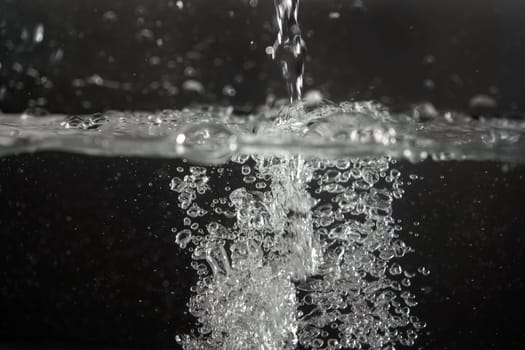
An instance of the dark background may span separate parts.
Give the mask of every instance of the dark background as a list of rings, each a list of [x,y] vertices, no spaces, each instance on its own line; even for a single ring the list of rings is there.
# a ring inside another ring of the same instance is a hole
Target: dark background
[[[181,215],[167,186],[181,160],[98,158],[55,153],[0,158],[0,348],[98,348],[151,349],[175,348],[174,335],[189,331],[193,323],[184,306],[195,278],[187,254],[176,246],[171,228],[181,224]],[[110,109],[151,110],[183,107],[193,103],[232,104],[244,111],[264,102],[269,94],[285,98],[285,89],[276,66],[263,50],[275,41],[272,1],[260,0],[253,8],[246,0],[186,0],[180,10],[175,1],[101,0],[0,0],[0,111],[15,114],[38,106],[52,113],[91,113]],[[524,47],[525,23],[522,19],[525,7],[522,1],[454,1],[400,0],[364,1],[364,6],[353,0],[329,1],[303,0],[299,12],[310,55],[306,68],[306,90],[317,89],[333,100],[376,99],[397,107],[428,100],[439,108],[469,111],[469,100],[476,94],[490,95],[497,103],[496,114],[523,110]],[[427,277],[414,280],[420,304],[414,312],[429,324],[416,346],[425,349],[484,349],[519,348],[525,344],[525,285],[522,277],[525,260],[525,203],[524,166],[510,164],[462,162],[409,164],[402,162],[398,167],[406,176],[412,172],[425,177],[409,186],[405,198],[397,202],[395,218],[403,219],[404,239],[417,250],[402,265],[409,267],[427,266],[433,272]],[[202,83],[203,91],[186,91],[183,82],[191,79]],[[44,27],[43,41],[34,42],[34,34],[39,23]],[[224,91],[227,84],[236,90],[234,97]],[[330,12],[340,12],[339,19],[329,19]]]
[[[37,350],[47,343],[53,349],[120,347],[127,349],[175,349],[175,335],[188,332],[194,323],[185,306],[195,279],[188,254],[177,246],[170,227],[182,227],[182,215],[177,207],[176,194],[168,190],[170,178],[177,175],[176,166],[188,166],[179,160],[111,159],[52,153],[0,158],[0,311],[0,341],[13,342],[25,348],[32,344]],[[394,218],[402,220],[403,238],[416,252],[400,260],[403,267],[413,271],[420,266],[427,266],[432,272],[428,277],[415,277],[412,289],[421,304],[412,311],[429,324],[415,347],[425,349],[487,349],[520,348],[525,342],[525,312],[523,268],[525,261],[524,215],[525,201],[524,168],[492,163],[438,163],[429,161],[416,165],[402,162],[396,166],[408,181],[408,174],[417,173],[425,179],[412,181],[404,198],[396,202]],[[234,169],[234,176],[211,184],[215,191],[231,182],[239,183],[240,169]]]
[[[192,102],[208,102],[230,104],[246,108],[263,103],[269,93],[285,98],[285,89],[277,66],[264,51],[275,39],[273,0],[241,0],[181,0],[182,10],[177,5],[177,0],[79,0],[72,2],[61,0],[0,0],[0,111],[19,112],[30,106],[42,106],[51,112],[77,113],[98,112],[109,109],[147,109],[180,108]],[[497,102],[497,113],[524,110],[523,78],[525,71],[525,23],[522,15],[525,11],[525,3],[517,0],[464,0],[446,1],[424,0],[303,0],[300,6],[300,20],[309,51],[305,81],[305,90],[318,89],[332,100],[377,99],[394,106],[429,101],[441,109],[469,110],[469,99],[478,94],[488,95]],[[184,90],[184,81],[198,80],[204,88],[199,92]],[[40,23],[45,30],[42,42],[34,42],[35,31]],[[227,84],[236,90],[235,97],[223,92]],[[339,19],[330,18],[330,13],[339,13]]]

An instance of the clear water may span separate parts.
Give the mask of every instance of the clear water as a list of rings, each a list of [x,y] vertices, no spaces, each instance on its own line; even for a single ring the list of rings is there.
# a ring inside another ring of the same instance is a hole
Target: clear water
[[[341,159],[333,161],[318,159],[307,160],[301,155],[279,156],[254,154],[235,156],[232,161],[241,165],[233,174],[231,168],[189,166],[184,176],[173,177],[169,188],[177,194],[179,207],[186,212],[185,226],[177,232],[176,240],[180,247],[192,251],[192,265],[199,277],[189,304],[189,311],[198,320],[195,334],[178,336],[178,342],[186,349],[295,349],[298,344],[306,348],[343,349],[387,349],[398,344],[409,346],[414,344],[420,330],[427,326],[410,309],[418,304],[410,289],[412,277],[430,272],[422,267],[419,271],[404,271],[398,261],[412,249],[400,239],[401,226],[396,225],[392,210],[393,202],[402,198],[404,192],[401,174],[387,157]],[[214,188],[209,184],[224,176],[242,178],[242,187]],[[199,227],[198,222],[206,222],[206,227]],[[212,195],[223,192],[223,196]]]
[[[331,349],[394,349],[398,346],[413,346],[426,323],[411,313],[417,302],[411,287],[411,278],[431,273],[424,266],[413,272],[403,268],[403,257],[413,250],[403,242],[402,229],[396,222],[393,204],[403,198],[404,177],[395,167],[396,160],[402,158],[415,162],[430,158],[437,160],[487,160],[521,162],[525,160],[524,145],[525,120],[475,118],[448,111],[437,111],[431,104],[422,104],[402,113],[395,113],[372,101],[351,101],[336,103],[323,99],[318,91],[302,94],[306,46],[302,38],[298,18],[299,0],[275,0],[278,35],[272,50],[273,58],[279,62],[291,100],[260,107],[250,115],[237,115],[234,108],[214,105],[155,112],[111,111],[94,115],[76,116],[23,114],[19,115],[0,115],[0,155],[49,150],[108,156],[182,157],[203,165],[187,167],[185,175],[172,178],[170,188],[177,197],[179,208],[186,213],[183,227],[177,230],[176,244],[192,253],[192,266],[199,277],[187,306],[196,321],[194,333],[177,335],[177,342],[186,350],[223,349],[293,349],[297,347]],[[242,179],[242,186],[217,189],[210,184],[211,176],[221,178],[226,171],[221,165],[229,161],[240,164],[241,173],[231,175]],[[44,34],[41,30],[34,35],[37,42]],[[208,223],[203,227],[196,223],[196,219]]]
[[[525,160],[524,145],[525,119],[485,118],[474,119],[466,115],[452,112],[438,112],[429,104],[420,105],[405,113],[394,113],[374,102],[352,102],[334,103],[320,98],[319,93],[311,92],[303,100],[289,105],[261,106],[257,112],[248,116],[236,114],[233,108],[220,106],[203,106],[181,110],[166,110],[158,112],[136,112],[112,111],[94,115],[78,116],[51,115],[47,116],[21,115],[0,115],[0,156],[30,151],[55,150],[95,155],[116,156],[184,157],[196,162],[209,164],[225,162],[237,153],[291,154],[300,152],[307,157],[337,158],[381,155],[396,158],[405,158],[415,162],[430,158],[437,160],[487,160],[521,162]]]
[[[396,222],[393,204],[403,198],[404,177],[395,167],[396,158],[406,158],[415,162],[431,157],[437,160],[466,159],[522,162],[524,121],[500,119],[475,119],[456,113],[438,113],[428,105],[419,106],[409,113],[395,114],[373,102],[346,102],[337,104],[320,98],[319,93],[310,93],[302,101],[262,107],[252,116],[237,116],[232,108],[215,106],[151,113],[111,112],[87,116],[0,116],[0,153],[4,155],[49,149],[88,154],[186,158],[203,166],[188,166],[182,174],[172,178],[170,185],[186,218],[176,232],[176,244],[192,253],[192,266],[199,277],[188,303],[189,312],[196,318],[194,333],[177,335],[177,341],[185,349],[293,349],[298,347],[332,349],[393,349],[397,346],[417,346],[417,339],[426,323],[411,311],[417,305],[416,294],[411,289],[411,278],[430,273],[424,266],[413,272],[403,267],[403,257],[413,250],[403,242],[403,228]],[[243,181],[241,186],[213,187],[225,176]],[[222,165],[230,161],[240,164],[236,171]]]
[[[276,12],[276,21],[278,28],[278,32],[277,37],[272,49],[272,57],[278,60],[280,64],[283,77],[286,82],[286,84],[291,102],[301,99],[302,95],[303,83],[304,67],[306,56],[306,44],[302,37],[298,19],[299,0],[274,0]]]

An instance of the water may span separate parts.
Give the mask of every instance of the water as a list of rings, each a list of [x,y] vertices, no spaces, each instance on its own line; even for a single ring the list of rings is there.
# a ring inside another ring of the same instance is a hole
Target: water
[[[278,28],[278,32],[276,40],[273,46],[272,57],[278,60],[281,67],[282,74],[287,86],[290,102],[300,100],[302,96],[304,68],[306,56],[306,45],[302,37],[298,19],[299,0],[274,0],[276,13],[276,20]]]
[[[392,214],[392,201],[404,194],[398,172],[389,171],[389,158],[340,159],[336,162],[319,159],[307,160],[291,147],[277,146],[277,156],[264,151],[273,147],[265,141],[271,139],[286,140],[297,147],[299,138],[307,137],[310,149],[323,148],[327,140],[339,142],[351,139],[362,141],[359,130],[348,130],[349,134],[341,137],[338,123],[330,120],[345,119],[345,107],[316,99],[301,103],[306,48],[298,22],[298,0],[275,0],[278,34],[271,55],[279,60],[291,103],[277,111],[270,108],[251,118],[255,122],[239,133],[216,123],[184,127],[175,140],[187,157],[200,161],[205,157],[229,159],[241,164],[244,186],[233,189],[228,185],[226,197],[216,198],[208,208],[202,208],[208,201],[194,202],[209,189],[206,168],[192,167],[184,179],[174,177],[169,187],[178,193],[179,208],[187,209],[185,221],[204,215],[209,223],[204,230],[194,223],[195,236],[187,229],[178,233],[176,240],[182,249],[192,242],[192,266],[200,276],[188,305],[190,313],[197,319],[198,331],[190,335],[177,336],[177,342],[186,350],[294,349],[298,346],[328,349],[394,348],[397,344],[412,346],[425,323],[410,314],[410,307],[417,305],[414,295],[402,288],[410,286],[410,279],[404,279],[401,284],[387,275],[397,263],[390,265],[392,259],[402,257],[411,250],[399,238]],[[374,128],[371,134],[365,132],[363,136],[389,146],[395,133]],[[383,177],[392,188],[375,187]],[[350,107],[348,112],[358,117],[360,105]]]
[[[262,106],[250,116],[238,115],[232,107],[214,106],[203,106],[179,110],[166,110],[158,112],[137,112],[111,111],[94,115],[76,116],[51,115],[37,116],[29,114],[15,115],[0,115],[0,156],[34,151],[55,150],[95,155],[112,156],[184,157],[196,162],[211,164],[223,163],[236,154],[291,154],[299,152],[309,157],[337,158],[382,155],[416,162],[429,158],[437,160],[486,160],[520,162],[525,160],[524,145],[525,119],[475,118],[459,113],[438,112],[426,103],[403,113],[393,113],[381,105],[371,101],[334,103],[320,98],[319,93],[312,92],[306,98],[289,105]]]
[[[204,106],[185,110],[150,113],[110,112],[88,116],[1,116],[1,151],[4,155],[27,151],[54,150],[101,155],[136,155],[154,157],[184,157],[194,163],[178,170],[169,183],[181,211],[186,213],[183,224],[177,225],[175,243],[192,254],[192,266],[199,277],[187,306],[196,321],[195,332],[177,335],[177,341],[185,349],[293,349],[297,348],[350,349],[393,349],[397,346],[414,346],[426,325],[412,310],[418,303],[411,279],[431,273],[424,265],[413,271],[403,267],[403,257],[414,250],[403,242],[404,229],[397,223],[393,205],[403,199],[405,182],[417,179],[417,175],[402,174],[395,167],[396,159],[403,158],[416,162],[430,157],[436,160],[468,159],[522,162],[524,122],[519,120],[473,118],[455,113],[438,113],[429,105],[416,106],[413,111],[395,114],[373,102],[345,102],[337,104],[321,98],[318,93],[309,93],[303,101],[264,106],[251,116],[238,116],[232,107]]]
[[[175,244],[191,253],[191,266],[199,277],[188,303],[188,310],[195,319],[195,329],[188,334],[178,334],[175,339],[185,350],[274,349],[372,349],[393,350],[400,346],[413,346],[427,324],[412,311],[419,304],[411,280],[432,273],[424,265],[413,271],[403,266],[403,258],[414,250],[403,241],[404,228],[397,222],[393,208],[395,203],[402,200],[407,179],[395,166],[397,159],[419,162],[429,158],[440,161],[455,160],[488,160],[519,163],[525,160],[524,145],[525,119],[472,117],[451,111],[437,111],[430,103],[423,103],[403,112],[394,112],[374,101],[349,101],[337,103],[324,99],[317,90],[303,95],[303,79],[306,48],[298,22],[299,0],[275,0],[277,34],[271,55],[279,63],[289,94],[289,101],[279,101],[261,106],[249,115],[242,115],[233,108],[215,105],[196,106],[182,110],[147,112],[112,111],[90,115],[48,115],[42,111],[33,111],[18,115],[0,115],[0,155],[52,150],[102,156],[128,156],[184,158],[192,162],[171,179],[169,186],[185,216],[175,230]],[[485,96],[476,96],[470,104],[490,108],[494,103]],[[199,92],[203,89],[202,83],[188,79],[182,89]],[[43,42],[45,34],[43,27],[38,26],[34,35],[34,42]],[[218,188],[217,183],[228,177],[238,183]]]

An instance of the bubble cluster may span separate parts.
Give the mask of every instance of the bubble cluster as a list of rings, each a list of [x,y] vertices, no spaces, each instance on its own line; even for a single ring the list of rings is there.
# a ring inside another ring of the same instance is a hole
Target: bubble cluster
[[[216,197],[210,201],[199,196],[209,189],[205,167],[190,167],[190,175],[173,178],[169,187],[178,193],[179,206],[186,211],[188,221],[198,217],[206,223],[205,228],[185,229],[177,234],[177,243],[182,247],[191,247],[193,266],[199,278],[188,304],[189,312],[195,317],[197,326],[194,332],[176,338],[186,350],[215,349],[294,349],[299,345],[308,349],[395,349],[397,345],[414,346],[419,331],[426,325],[412,314],[412,308],[417,305],[415,295],[409,290],[414,273],[402,268],[399,260],[413,250],[398,237],[401,230],[393,218],[393,203],[404,194],[402,176],[389,157],[339,159],[335,160],[308,158],[295,154],[279,156],[261,154],[235,155],[227,168],[208,168],[215,174],[231,173],[232,183],[225,187],[226,195]],[[428,269],[419,267],[419,274],[428,276]],[[233,186],[234,179],[242,179],[242,186]]]
[[[206,168],[202,167],[190,167],[190,173],[183,178],[177,177],[172,178],[170,185],[171,190],[178,193],[178,199],[179,207],[185,210],[188,216],[192,217],[203,216],[206,212],[193,202],[197,198],[197,194],[204,194],[209,188],[208,184],[209,178],[206,174]]]

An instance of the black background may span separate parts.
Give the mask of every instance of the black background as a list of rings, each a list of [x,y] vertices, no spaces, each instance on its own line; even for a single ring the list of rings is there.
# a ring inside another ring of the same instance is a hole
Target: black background
[[[175,334],[189,331],[193,321],[186,313],[185,303],[195,278],[187,254],[175,245],[171,227],[180,225],[181,215],[168,184],[181,160],[98,158],[56,153],[41,153],[0,159],[0,348],[146,348],[150,349],[175,348]],[[264,102],[269,93],[283,98],[285,89],[276,66],[263,51],[274,39],[272,1],[261,1],[253,8],[244,1],[185,1],[182,11],[168,1],[114,1],[0,0],[0,110],[14,114],[38,105],[54,113],[88,113],[110,109],[151,110],[182,107],[197,102],[231,104],[247,109]],[[318,89],[333,100],[374,98],[396,106],[429,100],[441,109],[467,110],[472,95],[487,94],[495,99],[501,112],[523,110],[524,39],[523,3],[519,1],[447,1],[404,0],[364,1],[364,8],[351,1],[304,0],[299,11],[311,58],[307,63],[306,89]],[[396,204],[395,218],[403,219],[404,239],[417,250],[402,265],[410,267],[426,266],[433,272],[427,277],[414,281],[420,304],[414,312],[429,324],[416,346],[425,349],[485,349],[518,348],[525,343],[524,259],[525,197],[524,166],[495,163],[423,163],[415,165],[402,162],[397,166],[406,176],[412,172],[424,177],[408,187],[406,196]],[[25,28],[31,38],[37,23],[42,23],[46,31],[41,44],[22,37]],[[202,82],[205,91],[201,93],[186,91],[181,87],[188,78]],[[118,84],[119,88],[96,85],[94,75]],[[226,83],[237,90],[235,97],[223,94]],[[340,19],[330,19],[328,14],[338,10]],[[151,56],[159,57],[157,65],[151,65]],[[104,14],[113,9],[117,19]]]
[[[181,227],[182,216],[176,205],[176,195],[168,189],[169,179],[178,174],[175,167],[188,165],[176,160],[110,159],[50,153],[4,158],[0,160],[1,191],[0,232],[1,300],[0,338],[6,341],[41,344],[74,348],[86,343],[92,348],[111,345],[127,348],[175,348],[174,335],[190,331],[193,321],[186,313],[186,302],[196,275],[189,266],[190,257],[175,244],[171,226]],[[523,267],[525,263],[524,215],[525,201],[524,168],[490,163],[444,163],[426,162],[415,165],[403,162],[395,166],[405,174],[416,173],[425,179],[412,181],[404,198],[395,204],[395,218],[402,220],[403,239],[417,251],[401,260],[402,266],[412,271],[423,265],[432,270],[428,277],[417,277],[411,290],[417,294],[420,304],[413,312],[429,324],[417,345],[425,349],[496,349],[508,346],[519,347],[524,341],[525,313]],[[238,182],[240,169],[230,178],[221,181]],[[212,183],[215,192],[228,183]]]
[[[78,0],[73,3],[60,0],[0,0],[0,109],[6,112],[21,112],[30,105],[42,105],[51,112],[79,113],[98,112],[109,109],[143,109],[152,110],[185,106],[192,102],[208,102],[230,104],[246,107],[263,103],[270,92],[284,98],[285,89],[277,66],[265,52],[265,48],[273,44],[275,37],[273,1],[259,0],[254,8],[245,0],[183,0],[184,8],[178,9],[176,0]],[[317,88],[332,100],[377,99],[394,106],[429,101],[441,109],[468,110],[469,100],[477,94],[490,95],[498,104],[498,112],[523,111],[523,92],[525,23],[522,19],[525,3],[514,0],[469,0],[447,1],[423,0],[369,0],[359,7],[360,0],[307,0],[300,4],[300,20],[309,52],[305,80],[306,90]],[[200,81],[205,89],[202,93],[183,90],[183,82],[189,79]],[[44,40],[38,44],[31,39],[39,23],[44,26]],[[232,85],[238,93],[233,97],[223,94],[224,85]],[[94,75],[115,84],[96,85]],[[339,19],[330,19],[331,12],[339,12]]]

